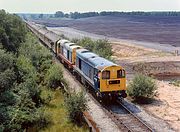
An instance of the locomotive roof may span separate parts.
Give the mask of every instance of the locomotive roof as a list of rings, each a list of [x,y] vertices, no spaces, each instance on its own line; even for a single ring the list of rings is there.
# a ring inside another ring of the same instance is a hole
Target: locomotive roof
[[[94,67],[100,70],[101,70],[105,67],[109,66],[118,65],[104,58],[97,56],[99,57],[91,58],[88,59],[89,63],[92,63],[90,64],[94,65]]]
[[[87,59],[89,58],[98,56],[98,55],[94,53],[89,51],[90,50],[84,49],[79,49],[75,52],[77,52],[77,55],[85,61],[89,61]]]
[[[79,49],[75,52],[77,52],[77,55],[87,63],[95,68],[99,69],[100,70],[101,70],[108,66],[111,66],[118,65],[106,59],[101,57],[96,54],[91,52],[86,49]]]

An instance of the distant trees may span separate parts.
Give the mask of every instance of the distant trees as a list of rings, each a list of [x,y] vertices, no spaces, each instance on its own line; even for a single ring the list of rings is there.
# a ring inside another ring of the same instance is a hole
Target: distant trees
[[[89,17],[102,16],[180,16],[180,12],[144,12],[140,11],[132,12],[126,12],[110,11],[94,12],[87,12],[83,13],[77,12],[71,12],[68,14],[66,13],[65,15],[62,11],[58,11],[55,13],[55,17],[63,17],[76,19]]]
[[[63,12],[61,11],[57,11],[54,16],[57,18],[60,17],[64,17],[65,16]]]
[[[41,14],[40,13],[39,18],[43,18],[43,14]]]
[[[43,13],[39,14],[18,14],[21,18],[26,19],[40,19],[45,18],[43,19],[54,18],[69,18],[76,19],[92,17],[99,16],[180,16],[180,12],[174,12],[176,11],[168,12],[147,12],[139,11],[127,12],[111,11],[94,12],[83,12],[85,13],[75,12],[65,13],[61,11],[58,11],[53,14],[41,14]]]
[[[171,12],[147,12],[139,11],[127,12],[111,11],[94,12],[83,12],[85,13],[75,12],[65,13],[61,11],[58,11],[53,14],[41,14],[43,13],[39,14],[18,14],[21,18],[26,19],[40,19],[45,18],[43,19],[56,18],[69,18],[76,19],[92,17],[99,16],[180,16],[180,12],[173,11]]]

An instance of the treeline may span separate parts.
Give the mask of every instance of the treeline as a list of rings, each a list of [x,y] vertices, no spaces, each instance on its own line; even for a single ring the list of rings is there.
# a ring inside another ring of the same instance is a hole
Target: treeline
[[[52,63],[52,56],[49,51],[45,48],[39,45],[39,41],[27,30],[25,25],[18,16],[9,14],[4,11],[5,10],[0,10],[0,131],[23,131],[27,129],[32,126],[36,125],[37,129],[45,126],[49,121],[48,116],[44,114],[43,105],[47,102],[48,98],[45,98],[42,92],[45,89],[42,87],[55,87],[59,81],[63,80],[61,67],[57,66],[53,66],[56,65]],[[52,73],[52,69],[56,71],[55,75]],[[58,74],[60,75],[57,77],[53,77]]]
[[[133,12],[126,12],[110,11],[94,12],[84,12],[86,13],[75,12],[65,13],[61,11],[58,11],[54,14],[41,14],[43,13],[39,14],[17,14],[17,15],[26,20],[29,19],[40,19],[57,18],[70,18],[75,19],[91,17],[100,16],[180,16],[180,12],[139,12],[141,11]]]
[[[65,13],[61,11],[57,11],[54,15],[55,18],[71,18],[76,19],[89,17],[102,16],[180,16],[180,12],[139,12],[141,11],[133,12],[126,12],[110,11],[94,12],[84,12],[86,13],[75,12]]]

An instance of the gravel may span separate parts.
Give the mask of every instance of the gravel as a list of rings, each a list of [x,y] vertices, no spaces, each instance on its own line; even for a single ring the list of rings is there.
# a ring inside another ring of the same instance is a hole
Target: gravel
[[[125,99],[124,104],[125,106],[134,113],[140,118],[148,124],[153,128],[156,130],[154,131],[163,132],[173,132],[173,131],[167,123],[159,118],[156,118],[144,111],[140,106],[136,105],[135,105],[131,103],[126,100]]]

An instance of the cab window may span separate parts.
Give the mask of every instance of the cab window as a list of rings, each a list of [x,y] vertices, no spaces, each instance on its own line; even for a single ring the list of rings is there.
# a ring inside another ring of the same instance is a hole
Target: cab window
[[[120,78],[125,77],[125,70],[118,70],[117,73],[117,78]]]
[[[102,72],[102,79],[110,79],[110,71],[106,71],[108,70]]]

